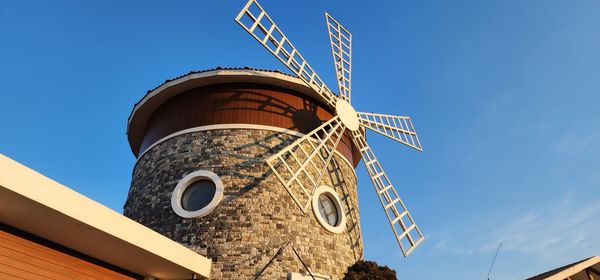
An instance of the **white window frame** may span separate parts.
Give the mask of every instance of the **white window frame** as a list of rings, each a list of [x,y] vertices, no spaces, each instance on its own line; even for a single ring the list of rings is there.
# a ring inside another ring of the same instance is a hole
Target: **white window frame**
[[[222,199],[224,189],[223,184],[218,175],[210,171],[204,170],[199,170],[188,174],[178,182],[171,196],[171,206],[175,213],[181,217],[186,218],[196,218],[206,216],[215,209]],[[184,209],[181,204],[181,200],[186,189],[192,184],[201,180],[208,180],[214,183],[215,187],[215,192],[214,196],[209,204],[201,209],[194,211],[189,211]]]

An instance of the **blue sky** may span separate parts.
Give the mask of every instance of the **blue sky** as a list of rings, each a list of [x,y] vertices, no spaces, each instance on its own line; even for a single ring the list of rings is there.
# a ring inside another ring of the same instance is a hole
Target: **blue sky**
[[[360,206],[366,258],[394,268],[403,279],[484,279],[498,243],[503,242],[491,279],[521,279],[582,258],[600,254],[600,111],[600,1],[368,1],[303,1],[302,5],[263,0],[262,4],[331,89],[336,87],[323,13],[327,10],[353,33],[353,102],[358,110],[411,116],[426,151],[419,153],[373,133],[368,140],[426,236],[425,242],[408,258],[402,258],[362,164],[358,167]],[[245,1],[108,1],[94,3],[82,1],[1,1],[0,10],[0,152],[120,212],[126,196],[135,160],[126,142],[126,121],[134,103],[162,81],[185,73],[219,66],[285,69],[232,20]]]

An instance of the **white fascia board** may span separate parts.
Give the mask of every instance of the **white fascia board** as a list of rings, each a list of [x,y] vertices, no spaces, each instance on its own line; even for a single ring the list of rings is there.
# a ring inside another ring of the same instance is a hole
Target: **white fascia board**
[[[0,222],[19,229],[142,276],[150,276],[162,279],[191,278],[192,273],[208,279],[210,272],[211,260],[124,216],[103,205],[68,188],[0,154]]]

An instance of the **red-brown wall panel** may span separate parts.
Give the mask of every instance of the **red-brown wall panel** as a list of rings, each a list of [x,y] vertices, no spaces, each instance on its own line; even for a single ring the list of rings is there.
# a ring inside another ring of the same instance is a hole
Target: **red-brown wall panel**
[[[137,149],[138,154],[162,138],[176,132],[190,128],[208,125],[241,123],[273,126],[292,130],[307,133],[333,117],[331,112],[314,100],[287,89],[265,85],[236,83],[216,85],[199,88],[178,94],[161,105],[153,114],[146,125],[146,130],[141,145]],[[338,146],[338,151],[346,157],[350,162],[357,163],[354,159],[359,157],[355,151],[353,156],[351,141],[347,133]]]
[[[63,252],[45,245],[0,229],[0,279],[63,279],[67,280],[76,279],[137,279],[83,259]]]

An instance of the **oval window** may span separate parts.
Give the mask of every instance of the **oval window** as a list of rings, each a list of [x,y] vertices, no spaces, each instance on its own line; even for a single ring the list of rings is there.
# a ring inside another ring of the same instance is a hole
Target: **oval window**
[[[315,190],[312,203],[313,211],[319,223],[327,230],[334,233],[340,233],[344,231],[346,222],[346,217],[344,213],[340,198],[334,190],[334,189],[328,186],[321,186]]]
[[[339,214],[335,205],[333,201],[327,193],[323,193],[319,195],[318,201],[318,205],[319,213],[324,220],[331,226],[335,227],[337,225],[339,218]]]

